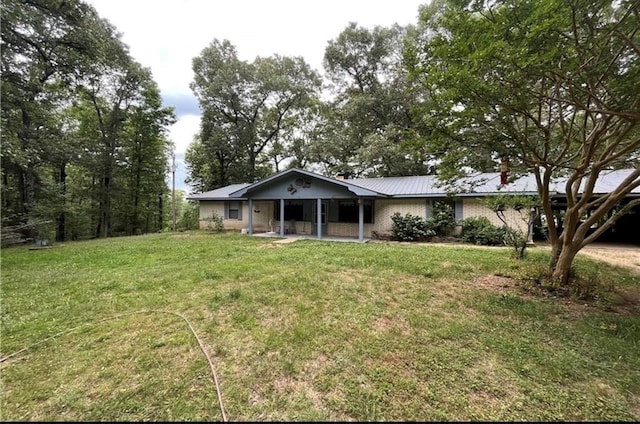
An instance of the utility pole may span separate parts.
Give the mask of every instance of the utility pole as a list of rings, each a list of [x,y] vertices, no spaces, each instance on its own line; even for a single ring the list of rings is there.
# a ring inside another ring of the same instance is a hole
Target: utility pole
[[[175,175],[176,171],[175,158],[175,151],[172,151],[172,198],[173,208],[172,206],[173,212],[173,230],[175,233],[176,229],[176,206],[175,185]]]

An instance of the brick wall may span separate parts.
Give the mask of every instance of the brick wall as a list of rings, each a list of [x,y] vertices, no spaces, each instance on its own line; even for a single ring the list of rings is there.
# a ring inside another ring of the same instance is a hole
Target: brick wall
[[[253,227],[254,231],[270,231],[269,221],[273,214],[273,202],[269,201],[263,202],[253,202]],[[209,223],[205,220],[211,217],[213,213],[224,218],[225,214],[225,201],[199,201],[199,224],[201,229],[205,229]],[[242,201],[242,219],[223,219],[224,228],[229,230],[233,229],[238,230],[249,227],[249,210],[247,201]],[[275,222],[274,226],[279,223]]]
[[[503,226],[504,224],[498,217],[494,211],[482,205],[481,200],[476,198],[472,199],[465,198],[463,201],[463,218],[467,218],[473,216],[477,217],[482,216],[488,218],[491,223],[497,226]],[[505,213],[505,218],[508,224],[512,228],[516,228],[524,232],[527,232],[527,227],[526,214],[524,217],[518,212],[512,209],[508,209]]]

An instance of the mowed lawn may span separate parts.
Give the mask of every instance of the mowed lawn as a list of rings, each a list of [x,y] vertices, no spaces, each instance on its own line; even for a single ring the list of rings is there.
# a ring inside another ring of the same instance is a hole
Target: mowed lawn
[[[231,233],[188,232],[67,243],[48,249],[30,250],[28,246],[1,249],[1,420],[173,421],[350,420],[569,420],[640,421],[640,313],[637,302],[639,277],[623,269],[597,263],[580,254],[575,267],[586,288],[598,280],[609,292],[595,290],[596,300],[563,300],[535,292],[530,281],[544,269],[549,251],[533,247],[523,263],[511,259],[509,249],[406,243],[344,243],[303,240],[283,245],[270,239]],[[190,325],[213,362],[224,410],[223,416],[211,367]]]

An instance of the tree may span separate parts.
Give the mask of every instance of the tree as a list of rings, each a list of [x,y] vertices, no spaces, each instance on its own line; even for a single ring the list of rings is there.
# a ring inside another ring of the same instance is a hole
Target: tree
[[[326,146],[325,163],[333,168],[333,172],[348,172],[355,175],[380,176],[418,175],[429,173],[428,158],[421,146],[414,143],[419,122],[413,118],[412,109],[417,103],[417,98],[402,62],[402,53],[404,42],[414,36],[414,28],[395,25],[388,28],[377,26],[372,29],[363,28],[351,22],[335,40],[331,40],[325,50],[324,61],[327,76],[333,84],[333,93],[335,97],[327,110],[327,124],[333,127],[332,136],[326,143],[337,142],[339,147]]]
[[[281,134],[292,123],[289,118],[312,103],[317,96],[320,86],[320,78],[300,56],[294,58],[278,56],[257,58],[251,63],[239,60],[235,47],[227,40],[214,40],[199,56],[193,59],[194,80],[191,85],[203,111],[199,148],[210,149],[215,152],[216,179],[208,189],[233,182],[241,182],[229,179],[226,171],[231,164],[242,167],[242,182],[256,180],[271,173],[271,169],[261,161],[267,151],[276,144]]]
[[[508,158],[513,176],[521,172],[534,173],[553,251],[548,270],[552,281],[560,285],[569,285],[571,265],[578,251],[608,229],[620,214],[609,214],[627,194],[640,185],[639,153],[640,145],[640,98],[639,94],[640,68],[639,10],[637,1],[573,0],[540,0],[464,1],[452,0],[439,2],[423,8],[421,16],[423,39],[411,48],[408,63],[414,77],[420,81],[429,100],[421,108],[423,119],[437,129],[431,141],[431,148],[440,153],[439,172],[443,178],[451,179],[464,172],[481,170],[485,167],[497,167],[501,158]],[[551,203],[551,183],[558,177],[566,177],[567,206],[560,231],[555,221]],[[616,168],[636,168],[606,195],[595,196],[593,191],[600,174]],[[588,234],[590,227],[600,220],[606,221],[595,232]],[[637,198],[626,205],[630,207],[640,202]]]
[[[113,28],[98,17],[93,8],[79,1],[54,2],[43,0],[5,0],[1,7],[2,63],[2,138],[3,218],[25,222],[39,197],[42,178],[39,168],[48,166],[49,154],[53,151],[63,152],[65,146],[60,142],[58,121],[55,116],[72,95],[73,83],[78,76],[87,72],[93,62],[103,63],[103,45],[116,37]],[[56,154],[56,160],[61,159],[62,154]]]
[[[52,229],[55,223],[56,240],[110,234],[114,224],[126,234],[142,227],[151,231],[155,225],[140,224],[158,210],[150,207],[149,198],[157,199],[167,189],[164,179],[167,146],[163,128],[170,123],[172,112],[161,106],[160,98],[149,71],[134,62],[111,24],[100,18],[92,7],[78,0],[62,1],[36,0],[6,0],[2,6],[2,163],[2,225],[26,227],[35,222],[48,222]],[[113,220],[112,205],[117,205],[117,223]]]

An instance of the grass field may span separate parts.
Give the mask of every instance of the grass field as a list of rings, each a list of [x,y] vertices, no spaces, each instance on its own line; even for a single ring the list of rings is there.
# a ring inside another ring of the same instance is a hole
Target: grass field
[[[556,298],[537,292],[530,281],[543,270],[549,252],[533,247],[523,263],[511,259],[508,249],[397,243],[342,243],[307,240],[286,244],[246,235],[191,232],[66,243],[50,249],[30,250],[27,246],[1,249],[1,420],[56,421],[123,421],[400,420],[495,421],[499,420],[640,421],[640,310],[633,294],[640,289],[639,278],[622,269],[596,263],[579,254],[575,271],[595,300]],[[221,391],[223,415],[210,366],[190,325],[212,360]]]

